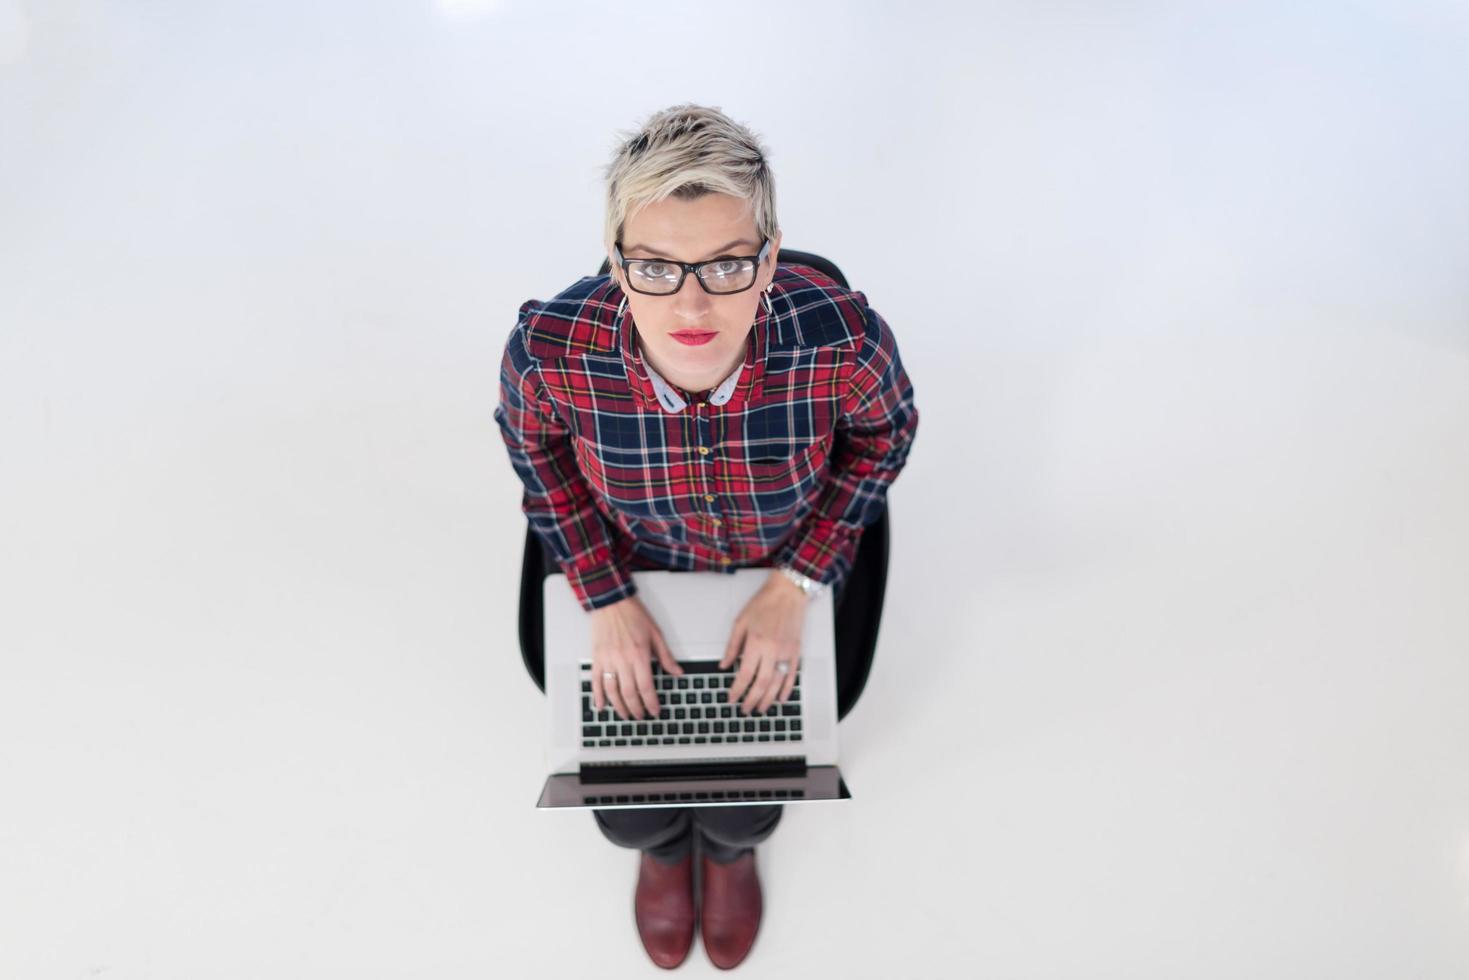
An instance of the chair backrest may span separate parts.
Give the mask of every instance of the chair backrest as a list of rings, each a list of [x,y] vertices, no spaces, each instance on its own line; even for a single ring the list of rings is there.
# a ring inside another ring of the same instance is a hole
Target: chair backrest
[[[890,539],[888,512],[886,508],[876,521],[864,528],[852,566],[834,601],[834,622],[837,663],[838,719],[843,718],[855,706],[864,688],[874,659],[885,593]],[[523,661],[532,681],[544,692],[544,636],[543,591],[545,577],[558,569],[549,550],[528,523],[522,557],[519,605],[518,632]],[[805,265],[818,269],[845,288],[850,286],[835,264],[819,255],[782,248],[777,259],[783,264]],[[597,274],[607,275],[611,266],[605,257]]]

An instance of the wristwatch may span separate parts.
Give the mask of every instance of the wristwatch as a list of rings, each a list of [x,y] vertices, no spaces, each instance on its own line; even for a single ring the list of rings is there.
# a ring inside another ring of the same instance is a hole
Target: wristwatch
[[[790,567],[782,565],[777,568],[785,577],[799,587],[808,599],[813,599],[824,591],[827,586],[801,573]]]

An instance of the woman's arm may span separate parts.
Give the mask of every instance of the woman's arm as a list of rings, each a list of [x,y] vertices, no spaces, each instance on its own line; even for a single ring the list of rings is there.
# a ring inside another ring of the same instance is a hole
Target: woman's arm
[[[868,305],[864,338],[860,345],[837,427],[829,478],[801,526],[776,555],[776,564],[785,564],[817,581],[833,584],[844,580],[852,565],[862,529],[877,520],[886,506],[886,493],[904,466],[916,434],[919,416],[912,386],[901,361],[894,337],[883,318]]]
[[[519,323],[508,339],[500,370],[500,402],[494,413],[514,467],[524,486],[522,508],[535,532],[548,543],[582,607],[589,612],[636,594],[636,587],[630,575],[616,562],[608,523],[594,502],[593,492],[577,465],[569,428],[555,412],[537,364],[525,348],[523,323]]]

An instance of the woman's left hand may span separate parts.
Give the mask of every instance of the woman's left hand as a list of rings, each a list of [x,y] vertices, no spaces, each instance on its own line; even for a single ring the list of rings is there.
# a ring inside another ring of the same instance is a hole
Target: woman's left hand
[[[727,669],[738,658],[741,664],[727,695],[729,703],[736,703],[747,693],[740,713],[747,715],[753,710],[763,712],[775,701],[785,701],[794,686],[801,652],[800,645],[806,611],[810,601],[803,591],[773,570],[770,578],[737,617],[719,669]],[[782,662],[789,664],[788,673],[780,674],[775,665]]]

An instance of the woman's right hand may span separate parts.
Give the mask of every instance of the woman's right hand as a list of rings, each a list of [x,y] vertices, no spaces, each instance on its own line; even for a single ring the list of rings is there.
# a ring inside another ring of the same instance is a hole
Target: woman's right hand
[[[633,595],[590,612],[593,652],[592,682],[594,706],[599,712],[609,700],[619,717],[643,719],[645,713],[656,717],[660,711],[652,676],[651,657],[656,656],[667,673],[681,676],[684,672],[670,652],[658,627],[637,596]],[[613,671],[617,675],[604,685],[603,671]]]

